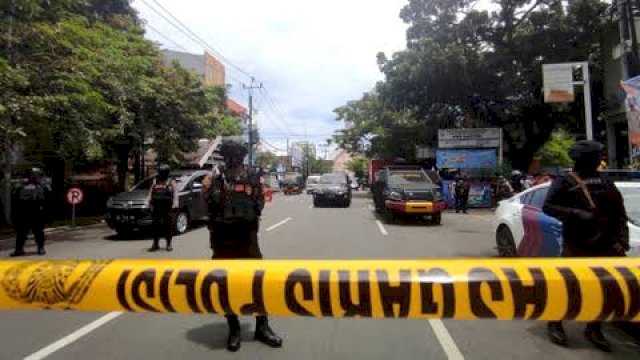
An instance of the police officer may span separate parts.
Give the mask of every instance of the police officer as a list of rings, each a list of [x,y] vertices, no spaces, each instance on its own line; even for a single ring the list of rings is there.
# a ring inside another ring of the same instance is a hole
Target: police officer
[[[204,180],[203,189],[207,195],[209,214],[210,244],[213,251],[213,259],[238,259],[242,258],[261,259],[262,255],[258,243],[258,235],[260,217],[264,206],[264,200],[259,175],[242,164],[247,152],[247,147],[239,140],[224,140],[220,147],[220,153],[224,159],[225,165],[223,169],[214,170],[213,177]],[[259,315],[256,319],[255,339],[273,347],[282,347],[282,339],[273,332],[265,315]],[[229,330],[227,349],[231,351],[236,351],[240,348],[241,340],[239,318],[234,315],[227,315]]]
[[[623,199],[613,182],[600,175],[597,170],[603,148],[600,143],[593,141],[579,141],[571,148],[570,155],[574,162],[573,172],[558,177],[552,182],[542,211],[563,221],[563,245],[562,256],[574,257],[624,256],[629,247],[627,220]],[[589,322],[585,331],[586,338],[602,351],[610,351],[610,344],[602,334],[600,322]],[[550,322],[548,326],[548,335],[553,342],[562,346],[567,346],[567,338],[561,322]]]
[[[149,251],[152,252],[159,250],[159,241],[160,237],[165,237],[167,242],[166,251],[172,251],[173,221],[174,209],[178,208],[178,191],[176,182],[169,178],[170,168],[167,164],[161,164],[157,175],[153,182],[148,195],[146,205],[151,208],[153,223],[153,244]]]
[[[51,193],[50,189],[47,185],[42,183],[43,172],[38,168],[31,169],[27,180],[13,192],[12,201],[13,206],[12,213],[12,219],[16,232],[16,244],[15,251],[9,255],[13,257],[25,256],[24,247],[29,231],[33,232],[38,249],[37,251],[38,255],[45,255],[44,243],[45,244],[44,228],[49,219],[50,214],[47,210],[48,201]]]
[[[468,175],[464,175],[464,177],[460,178],[456,181],[455,188],[456,213],[460,212],[467,213],[469,193],[470,191],[470,184],[469,180]]]

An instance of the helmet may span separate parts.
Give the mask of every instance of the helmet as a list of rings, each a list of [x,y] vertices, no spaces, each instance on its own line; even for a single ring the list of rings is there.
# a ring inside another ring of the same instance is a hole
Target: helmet
[[[170,169],[169,165],[165,164],[161,164],[158,169],[158,178],[163,181],[166,181],[169,177]]]
[[[578,161],[584,158],[593,159],[597,158],[599,161],[601,157],[603,152],[603,146],[599,142],[587,140],[582,140],[575,143],[572,147],[570,151],[570,156],[574,161]]]
[[[248,152],[248,150],[244,143],[239,139],[227,139],[222,142],[219,149],[219,154],[223,157],[225,162],[228,166],[241,164]]]

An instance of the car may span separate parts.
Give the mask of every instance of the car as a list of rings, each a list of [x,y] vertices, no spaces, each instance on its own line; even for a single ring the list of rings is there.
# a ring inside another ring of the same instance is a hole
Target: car
[[[343,173],[328,173],[322,175],[319,180],[318,186],[316,188],[313,193],[313,203],[316,208],[325,204],[339,204],[345,207],[350,207],[352,196],[352,191],[350,185],[350,181],[347,174]]]
[[[440,187],[431,180],[420,166],[403,165],[385,166],[372,188],[376,212],[382,212],[388,222],[392,222],[397,216],[408,215],[423,217],[429,216],[433,224],[441,224],[441,213],[446,207]]]
[[[294,194],[301,194],[303,191],[302,186],[297,182],[292,180],[288,180],[283,182],[283,192],[285,195]]]
[[[113,229],[120,235],[124,235],[136,230],[150,227],[152,224],[151,211],[145,207],[145,201],[155,177],[149,177],[134,186],[131,190],[118,194],[107,201],[106,221],[109,227]],[[202,191],[202,182],[208,172],[200,170],[182,170],[170,173],[170,177],[176,180],[179,193],[179,205],[174,215],[174,230],[176,234],[182,234],[187,231],[194,220],[205,220],[208,214]]]
[[[306,190],[307,194],[312,194],[314,189],[317,187],[319,180],[321,176],[319,175],[311,175],[307,177],[306,182]]]
[[[499,203],[494,216],[493,225],[498,255],[505,257],[555,257],[560,255],[562,248],[562,222],[555,218],[544,213],[542,209],[551,183],[547,182],[533,187]],[[627,253],[628,256],[640,256],[640,183],[627,181],[615,182],[623,197],[628,218],[630,249]]]

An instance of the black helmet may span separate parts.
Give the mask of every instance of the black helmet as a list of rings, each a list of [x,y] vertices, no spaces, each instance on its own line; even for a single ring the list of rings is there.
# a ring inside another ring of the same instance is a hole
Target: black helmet
[[[598,160],[601,158],[603,150],[603,145],[596,141],[586,140],[582,140],[575,143],[572,147],[570,151],[570,156],[575,162],[584,158],[593,159],[597,158]]]
[[[224,158],[224,162],[229,166],[241,164],[248,152],[248,149],[242,141],[238,139],[226,139],[221,143],[219,150],[220,155]]]
[[[158,176],[159,180],[166,181],[169,177],[170,170],[170,166],[166,164],[161,164],[158,168]]]

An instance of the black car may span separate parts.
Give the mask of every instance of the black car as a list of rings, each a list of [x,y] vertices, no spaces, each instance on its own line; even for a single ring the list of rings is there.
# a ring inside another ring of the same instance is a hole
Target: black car
[[[313,204],[317,207],[327,203],[335,204],[339,204],[345,207],[350,207],[352,195],[352,190],[350,186],[350,181],[347,174],[343,173],[328,173],[321,176],[316,187],[313,192]]]
[[[388,221],[392,221],[396,216],[400,215],[424,217],[429,216],[434,224],[441,224],[441,212],[446,208],[439,185],[435,184],[420,166],[399,165],[397,166],[388,166],[383,169],[372,189],[376,211],[383,213]]]
[[[131,190],[119,194],[109,199],[107,206],[107,224],[119,234],[123,234],[152,225],[151,211],[145,207],[145,201],[155,177],[150,177],[135,185]],[[204,170],[184,170],[171,173],[170,177],[176,180],[179,193],[179,205],[174,215],[175,233],[181,234],[187,231],[192,220],[204,220],[207,216],[207,210],[201,189],[203,180],[208,173]]]

